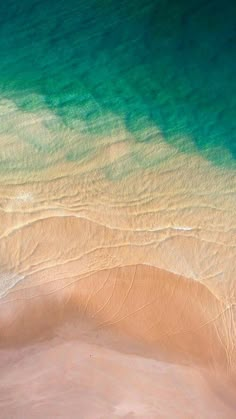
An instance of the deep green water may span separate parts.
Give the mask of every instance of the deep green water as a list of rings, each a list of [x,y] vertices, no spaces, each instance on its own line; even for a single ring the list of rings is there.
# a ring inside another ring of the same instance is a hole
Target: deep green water
[[[58,116],[62,127],[76,130],[87,136],[94,134],[105,136],[119,130],[121,121],[137,142],[155,143],[156,139],[146,128],[154,126],[160,130],[165,140],[185,152],[197,151],[216,164],[235,167],[236,155],[236,1],[154,0],[87,0],[83,1],[67,0],[20,0],[4,0],[0,6],[0,97],[11,99],[20,109],[37,112],[43,109],[51,111]],[[28,140],[37,153],[52,153],[65,148],[65,159],[79,162],[83,153],[87,154],[93,145],[79,145],[71,151],[66,151],[65,139],[55,137],[52,143],[43,143],[40,136],[35,135]],[[4,129],[0,127],[0,134],[4,134]]]

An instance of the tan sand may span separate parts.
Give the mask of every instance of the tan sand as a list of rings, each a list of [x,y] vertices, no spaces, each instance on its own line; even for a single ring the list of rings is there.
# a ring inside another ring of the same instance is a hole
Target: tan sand
[[[236,176],[234,171],[217,168],[196,155],[183,155],[164,143],[158,133],[155,145],[134,144],[121,129],[119,137],[97,140],[97,149],[84,161],[70,163],[63,160],[64,150],[48,156],[48,161],[41,161],[39,154],[33,155],[28,143],[21,140],[12,123],[12,130],[4,140],[8,147],[1,149],[1,158],[10,160],[14,169],[5,172],[0,179],[0,375],[0,418],[41,418],[50,417],[94,419],[127,418],[235,418],[236,361],[235,357],[236,257]],[[22,124],[22,133],[30,135],[40,132],[44,141],[54,141],[42,126],[41,119],[29,121],[27,115],[20,115],[16,125]],[[71,132],[62,132],[69,150],[75,149],[79,139]],[[160,162],[155,166],[145,167],[148,160]],[[28,163],[32,163],[31,173],[27,172]]]

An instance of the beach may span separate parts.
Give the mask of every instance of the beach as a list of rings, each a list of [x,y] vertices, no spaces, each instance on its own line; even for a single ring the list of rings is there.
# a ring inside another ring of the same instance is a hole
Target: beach
[[[90,180],[92,186],[83,184],[83,175],[73,172],[58,179],[56,174],[48,181],[49,176],[22,186],[13,181],[11,186],[1,185],[2,207],[1,239],[2,271],[2,295],[0,308],[1,332],[2,370],[6,372],[2,384],[2,393],[6,387],[12,396],[3,399],[3,412],[8,412],[14,417],[23,417],[34,408],[35,418],[45,415],[64,417],[70,408],[70,417],[78,417],[80,410],[85,418],[132,417],[150,418],[169,417],[175,414],[179,417],[234,417],[235,373],[235,299],[234,292],[235,268],[234,201],[233,194],[228,193],[220,201],[217,187],[222,191],[224,180],[229,192],[235,186],[234,173],[222,172],[208,164],[209,178],[203,175],[208,163],[198,160],[196,175],[192,179],[197,183],[197,176],[201,178],[202,204],[187,210],[190,195],[183,190],[192,187],[179,170],[171,187],[161,191],[169,176],[167,164],[157,172],[144,172],[135,183],[132,175],[121,182],[99,178]],[[16,397],[13,389],[18,387],[16,378],[12,374],[18,374],[18,380],[22,380],[21,393]],[[35,383],[34,397],[29,395],[27,382]],[[60,393],[64,391],[68,395],[61,406]],[[55,380],[55,368],[58,375],[57,384],[50,385],[51,380]],[[162,391],[165,395],[166,403],[160,402]],[[179,156],[179,168],[186,157]],[[195,396],[186,393],[190,385]],[[185,175],[189,165],[182,164]],[[217,192],[210,195],[213,185]],[[178,381],[173,388],[173,376]],[[170,208],[175,216],[170,218]],[[190,168],[194,169],[194,157]],[[34,365],[40,373],[40,380]]]
[[[33,0],[7,1],[0,5],[0,355],[0,419],[55,418],[107,419],[116,418],[166,419],[235,418],[236,372],[236,286],[236,160],[235,5],[230,0],[225,6],[219,1],[212,2],[128,0],[100,2],[96,0],[44,2]]]

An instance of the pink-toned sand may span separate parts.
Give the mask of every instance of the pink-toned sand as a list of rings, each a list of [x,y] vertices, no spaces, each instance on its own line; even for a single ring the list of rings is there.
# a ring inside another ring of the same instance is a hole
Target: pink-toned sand
[[[47,294],[45,284],[40,286],[33,298],[31,289],[12,292],[11,299],[5,296],[0,307],[1,329],[1,412],[0,417],[22,418],[26,417],[113,418],[119,417],[132,418],[233,418],[235,414],[235,377],[234,373],[235,353],[229,353],[227,346],[227,329],[232,313],[202,284],[158,269],[142,265],[137,265],[101,271],[77,281],[63,290]]]

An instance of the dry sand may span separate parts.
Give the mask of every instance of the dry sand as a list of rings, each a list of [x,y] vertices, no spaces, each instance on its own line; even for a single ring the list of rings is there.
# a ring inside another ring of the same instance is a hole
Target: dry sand
[[[2,396],[1,417],[47,417],[59,417],[108,418],[114,417],[161,418],[177,417],[182,418],[233,418],[235,413],[235,352],[228,329],[234,311],[222,303],[202,284],[152,267],[136,265],[102,271],[79,279],[63,290],[51,292],[49,284],[30,289],[19,290],[4,298],[0,307],[1,329],[1,392]]]

